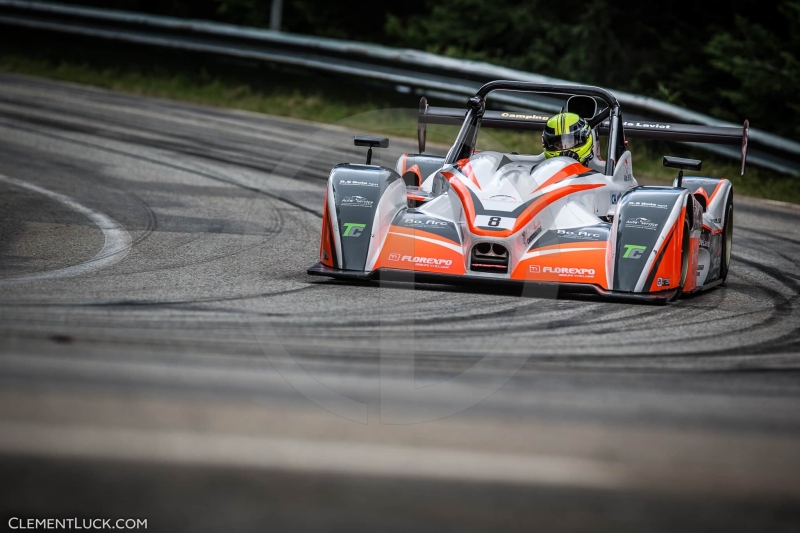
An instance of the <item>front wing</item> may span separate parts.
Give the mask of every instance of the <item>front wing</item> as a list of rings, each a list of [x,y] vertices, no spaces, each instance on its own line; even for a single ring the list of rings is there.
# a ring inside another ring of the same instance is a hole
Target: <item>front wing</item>
[[[637,293],[610,291],[593,284],[581,283],[565,283],[534,281],[505,278],[492,278],[467,274],[457,275],[381,268],[371,271],[342,270],[318,263],[307,270],[308,275],[322,276],[347,281],[383,281],[459,285],[469,285],[473,287],[499,287],[525,289],[527,296],[555,296],[563,294],[580,294],[593,295],[620,301],[634,301],[648,303],[664,304],[676,298],[679,294],[678,289],[674,289],[652,293]]]

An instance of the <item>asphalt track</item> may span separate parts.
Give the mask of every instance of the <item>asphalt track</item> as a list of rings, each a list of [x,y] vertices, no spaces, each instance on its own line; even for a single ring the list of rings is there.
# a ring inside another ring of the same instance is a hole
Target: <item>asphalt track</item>
[[[727,286],[666,306],[619,304],[588,298],[556,299],[554,294],[493,293],[484,289],[378,283],[353,285],[306,276],[305,269],[317,261],[322,194],[331,165],[364,157],[344,128],[139,97],[31,78],[1,75],[0,88],[0,516],[5,517],[146,517],[150,531],[394,530],[591,531],[796,531],[800,524],[800,208],[737,197],[733,263]],[[395,141],[378,159],[388,165],[410,145]]]

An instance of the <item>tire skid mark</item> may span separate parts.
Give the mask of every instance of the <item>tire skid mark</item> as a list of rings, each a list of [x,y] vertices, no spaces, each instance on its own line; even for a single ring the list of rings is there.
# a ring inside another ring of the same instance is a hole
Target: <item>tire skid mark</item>
[[[104,244],[101,250],[92,258],[82,263],[59,269],[50,270],[13,278],[0,279],[0,286],[74,277],[96,271],[113,265],[123,260],[128,254],[132,245],[131,237],[124,227],[103,213],[84,206],[67,196],[49,190],[30,183],[0,174],[0,180],[13,186],[26,189],[54,200],[87,217],[104,233]]]
[[[0,125],[4,125],[16,128],[32,133],[106,152],[158,165],[203,177],[207,179],[241,188],[255,193],[264,195],[281,202],[285,203],[321,219],[322,215],[321,210],[315,210],[298,203],[257,187],[252,186],[209,173],[148,157],[88,142],[62,136],[23,126],[13,125],[0,121]]]

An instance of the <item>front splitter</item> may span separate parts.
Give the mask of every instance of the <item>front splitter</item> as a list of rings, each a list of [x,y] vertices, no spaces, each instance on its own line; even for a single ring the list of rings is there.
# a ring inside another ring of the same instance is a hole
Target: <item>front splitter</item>
[[[309,275],[330,277],[335,279],[353,281],[383,281],[432,284],[510,287],[525,288],[527,293],[530,289],[530,296],[555,296],[563,294],[586,294],[599,296],[609,300],[664,304],[674,299],[678,294],[678,290],[674,289],[655,293],[634,293],[609,291],[592,284],[547,282],[485,277],[481,276],[444,274],[393,269],[379,269],[372,271],[343,270],[330,267],[320,262],[306,270]]]

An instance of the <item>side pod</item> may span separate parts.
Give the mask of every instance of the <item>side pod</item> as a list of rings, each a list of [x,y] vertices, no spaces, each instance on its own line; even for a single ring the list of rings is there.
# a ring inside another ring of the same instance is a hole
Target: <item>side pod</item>
[[[323,215],[320,251],[320,262],[326,266],[342,270],[371,271],[370,264],[374,264],[392,220],[399,210],[406,207],[406,196],[405,185],[399,174],[392,169],[371,165],[343,164],[333,168],[328,180]]]

